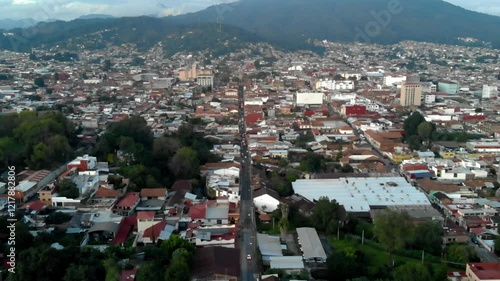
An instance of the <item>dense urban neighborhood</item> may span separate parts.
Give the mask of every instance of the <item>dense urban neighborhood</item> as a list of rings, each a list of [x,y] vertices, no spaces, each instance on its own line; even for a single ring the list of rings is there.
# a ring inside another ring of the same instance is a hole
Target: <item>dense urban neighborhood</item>
[[[500,101],[497,94],[500,83],[500,50],[407,41],[387,46],[356,43],[334,43],[326,40],[315,42],[326,52],[297,51],[288,53],[265,43],[255,43],[221,56],[213,56],[209,51],[180,52],[168,58],[159,45],[144,52],[131,43],[99,50],[67,50],[62,47],[36,48],[28,53],[0,51],[0,193],[3,278],[10,280],[118,281],[259,280],[330,280],[461,281],[500,280],[500,180]]]

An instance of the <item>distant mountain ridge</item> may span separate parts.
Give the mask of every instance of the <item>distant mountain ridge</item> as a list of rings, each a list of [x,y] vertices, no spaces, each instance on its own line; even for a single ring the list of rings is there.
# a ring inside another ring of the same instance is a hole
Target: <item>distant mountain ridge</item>
[[[22,19],[0,19],[0,29],[7,30],[13,29],[16,28],[28,28],[34,26],[40,22],[32,18],[26,18]],[[83,15],[75,19],[101,19],[114,18],[113,16],[104,14],[91,14],[87,15]],[[54,19],[49,19],[41,22],[49,22],[60,21],[62,20]]]
[[[138,17],[111,18],[107,15],[87,15],[82,18],[66,22],[62,21],[39,23],[27,29],[14,29],[6,33],[0,33],[0,49],[27,51],[34,47],[59,45],[71,50],[75,48],[97,49],[104,48],[110,44],[136,43],[143,50],[161,42],[168,53],[176,51],[194,51],[213,48],[218,53],[223,50],[232,50],[237,47],[253,42],[268,42],[287,50],[306,49],[315,49],[312,45],[313,40],[325,40],[343,42],[361,41],[370,43],[391,44],[406,40],[420,41],[449,44],[488,46],[500,48],[500,17],[493,16],[470,11],[440,0],[262,0],[242,0],[237,2],[212,6],[199,12],[161,18],[144,16]]]
[[[35,20],[26,18],[27,19],[20,19],[16,20],[10,19],[0,19],[0,29],[4,29],[6,30],[14,28],[25,28],[30,27],[36,25],[37,22]]]
[[[115,17],[110,15],[104,14],[87,14],[89,15],[84,15],[77,18],[75,19],[102,19],[115,18]]]
[[[0,49],[12,50],[22,52],[29,52],[33,48],[58,46],[69,51],[85,48],[89,50],[102,49],[110,45],[118,45],[130,43],[136,44],[140,50],[146,50],[160,43],[168,55],[182,51],[198,51],[208,49],[212,50],[214,54],[218,54],[236,49],[250,43],[264,41],[256,35],[237,27],[221,25],[213,23],[195,24],[177,24],[168,18],[140,17],[130,17],[128,18],[112,18],[78,19],[66,22],[62,21],[39,23],[35,26],[27,29],[14,29],[7,32],[0,32]]]
[[[255,33],[268,40],[278,42],[304,41],[310,38],[316,39],[349,42],[355,41],[390,44],[406,40],[424,41],[448,44],[463,44],[458,38],[470,37],[489,42],[496,47],[500,47],[500,17],[470,11],[441,0],[285,0],[242,0],[238,2],[213,6],[201,11],[175,17],[176,22],[185,24],[221,21],[226,24],[234,25]]]

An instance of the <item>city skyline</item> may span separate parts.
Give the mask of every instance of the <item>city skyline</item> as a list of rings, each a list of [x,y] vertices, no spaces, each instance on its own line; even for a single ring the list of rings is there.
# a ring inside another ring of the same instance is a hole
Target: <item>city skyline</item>
[[[104,14],[118,17],[147,15],[162,16],[177,15],[201,10],[216,4],[235,2],[231,0],[192,0],[187,2],[179,1],[167,1],[147,0],[141,1],[140,5],[135,1],[127,0],[123,1],[113,0],[83,0],[79,1],[63,0],[0,0],[0,8],[4,12],[0,19],[32,19],[36,21],[45,21],[53,19],[71,20],[85,15],[94,14]],[[479,0],[475,1],[461,0],[447,0],[446,2],[474,11],[500,16],[500,2],[493,0]]]

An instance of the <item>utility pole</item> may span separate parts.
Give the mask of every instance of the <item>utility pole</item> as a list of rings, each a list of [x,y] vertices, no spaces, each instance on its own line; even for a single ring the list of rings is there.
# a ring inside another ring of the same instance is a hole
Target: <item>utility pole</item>
[[[424,250],[422,250],[422,264],[424,264]]]
[[[362,245],[364,245],[364,229],[362,232]]]

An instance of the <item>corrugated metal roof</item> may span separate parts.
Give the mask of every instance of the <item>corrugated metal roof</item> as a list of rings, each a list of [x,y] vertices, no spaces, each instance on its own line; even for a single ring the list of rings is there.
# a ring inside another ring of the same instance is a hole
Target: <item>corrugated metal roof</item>
[[[298,228],[296,229],[298,236],[299,242],[301,246],[301,251],[302,249],[304,259],[321,259],[326,260],[327,257],[318,235],[314,228]]]

